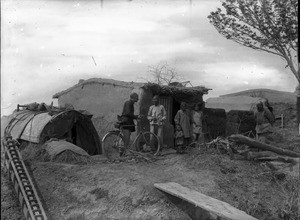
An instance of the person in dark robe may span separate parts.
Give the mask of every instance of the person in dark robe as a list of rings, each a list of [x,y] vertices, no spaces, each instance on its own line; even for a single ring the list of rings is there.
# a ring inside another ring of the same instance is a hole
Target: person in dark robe
[[[177,149],[177,153],[181,154],[184,153],[184,149],[186,148],[189,143],[192,136],[192,120],[190,111],[187,108],[187,106],[185,102],[181,102],[180,109],[175,116],[176,117],[174,119],[176,127],[178,125],[180,126],[183,133],[184,139],[183,147],[179,149]]]
[[[122,130],[124,137],[124,146],[127,150],[128,145],[129,147],[131,132],[135,132],[135,126],[134,119],[138,119],[139,117],[138,115],[134,115],[134,103],[136,103],[139,99],[138,94],[136,93],[131,93],[130,95],[130,99],[124,103],[124,104],[121,117],[121,122]],[[120,155],[121,157],[124,153],[124,148],[121,148],[120,151]]]

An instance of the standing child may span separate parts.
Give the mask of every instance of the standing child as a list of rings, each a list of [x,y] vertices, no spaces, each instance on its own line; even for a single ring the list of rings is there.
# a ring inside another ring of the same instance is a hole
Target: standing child
[[[185,102],[181,102],[180,109],[175,116],[174,120],[176,126],[179,125],[183,133],[184,142],[183,144],[183,148],[186,148],[190,141],[191,135],[192,137],[191,126],[191,117],[190,112],[187,108],[187,106]],[[184,153],[184,151],[182,148],[177,150],[177,153]]]
[[[177,153],[182,152],[183,150],[184,139],[183,132],[180,126],[181,125],[176,125],[175,138],[175,144],[177,149]]]
[[[204,142],[203,131],[203,127],[202,123],[203,117],[203,113],[204,112],[200,111],[199,104],[197,104],[194,106],[194,110],[192,112],[192,117],[193,135],[193,142],[196,142],[198,147],[201,141],[202,142],[204,143],[202,144],[206,144]]]

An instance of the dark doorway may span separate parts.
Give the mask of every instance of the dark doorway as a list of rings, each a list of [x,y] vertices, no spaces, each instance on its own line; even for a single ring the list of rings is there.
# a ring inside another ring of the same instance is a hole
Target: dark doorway
[[[72,141],[74,145],[77,145],[77,131],[76,126],[77,128],[76,124],[75,122],[72,128]]]
[[[174,118],[176,114],[178,111],[179,109],[180,111],[180,102],[179,102],[174,99],[173,100],[173,104],[172,119],[172,124],[175,125]]]

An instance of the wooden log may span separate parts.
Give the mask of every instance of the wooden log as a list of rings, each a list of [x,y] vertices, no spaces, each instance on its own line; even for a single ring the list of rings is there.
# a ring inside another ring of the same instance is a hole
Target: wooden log
[[[261,161],[279,161],[285,163],[291,163],[293,165],[297,164],[297,161],[295,159],[286,157],[277,156],[274,156],[270,157],[263,157],[255,158],[256,160]]]
[[[251,147],[253,147],[257,148],[274,152],[281,155],[285,155],[287,156],[299,158],[300,157],[300,153],[284,149],[272,146],[255,140],[242,135],[238,135],[232,135],[229,137],[227,138],[231,141],[232,141],[245,144]]]
[[[276,153],[268,151],[254,152],[249,151],[248,154],[248,158],[252,160],[263,161],[278,161],[286,163],[290,163],[294,165],[297,164],[297,159],[292,158],[290,157],[282,156],[278,156]]]
[[[194,209],[196,214],[194,214],[192,219],[211,220],[255,220],[257,219],[225,202],[221,201],[205,195],[199,192],[186,187],[184,187],[177,183],[171,182],[166,183],[159,183],[153,184],[156,188],[168,194],[176,197],[184,201],[189,203]]]

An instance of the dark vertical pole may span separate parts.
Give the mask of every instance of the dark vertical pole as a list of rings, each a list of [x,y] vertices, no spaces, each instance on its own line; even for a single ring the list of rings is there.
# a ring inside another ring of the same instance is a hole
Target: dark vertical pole
[[[296,104],[297,106],[296,108],[297,114],[298,132],[300,136],[300,82],[298,82],[298,85],[296,89],[297,100]],[[298,59],[298,75],[299,73],[300,59],[299,44],[299,34],[298,37],[298,46],[297,50],[298,54],[297,53]]]

